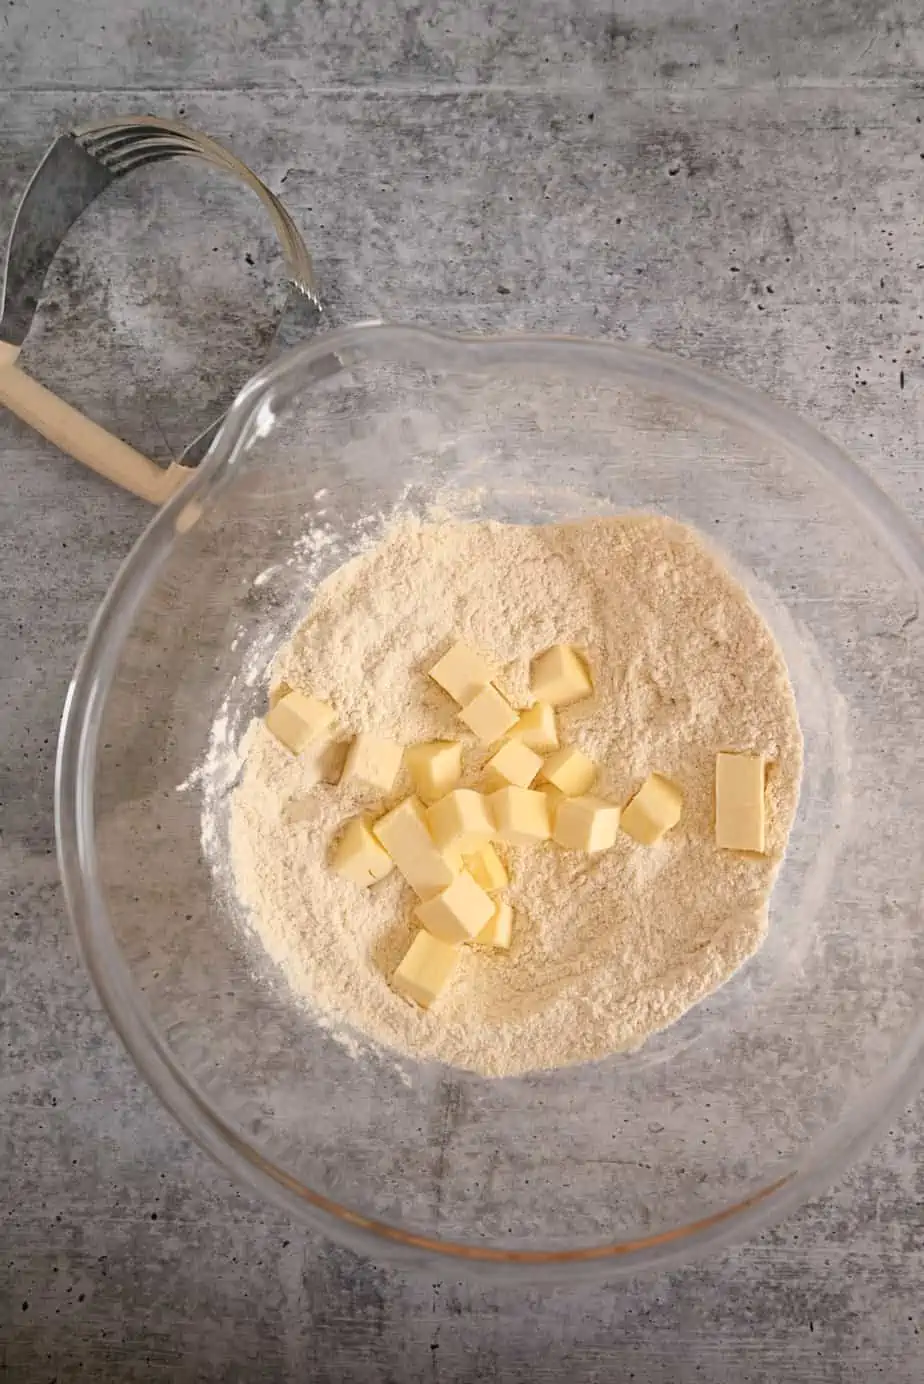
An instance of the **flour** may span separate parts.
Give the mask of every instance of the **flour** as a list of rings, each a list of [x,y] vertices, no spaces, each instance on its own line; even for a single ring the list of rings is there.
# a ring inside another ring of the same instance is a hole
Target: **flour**
[[[514,704],[527,705],[530,658],[551,643],[570,642],[584,651],[595,682],[595,696],[560,714],[563,743],[576,744],[601,767],[595,793],[623,804],[653,768],[675,780],[685,793],[683,822],[653,848],[640,847],[622,834],[613,849],[593,857],[548,846],[507,850],[516,935],[509,955],[464,949],[456,977],[429,1013],[411,1008],[386,982],[413,937],[413,896],[396,874],[362,892],[328,868],[329,845],[346,818],[380,803],[331,782],[329,758],[289,755],[256,720],[239,747],[245,769],[231,799],[230,840],[234,882],[261,943],[295,996],[325,1023],[419,1058],[434,1058],[492,1076],[563,1066],[637,1046],[719,986],[759,947],[767,930],[767,902],[797,805],[803,745],[784,659],[762,618],[734,579],[689,528],[661,518],[631,517],[541,527],[403,521],[324,582],[298,631],[276,657],[271,674],[334,704],[344,738],[361,730],[403,741],[459,737],[460,725],[449,700],[425,675],[453,638],[463,638],[503,669],[497,681]],[[719,749],[762,751],[769,760],[767,857],[747,858],[717,851],[713,841],[714,756]],[[465,783],[476,784],[486,754],[466,736]],[[389,804],[411,791],[403,772]]]

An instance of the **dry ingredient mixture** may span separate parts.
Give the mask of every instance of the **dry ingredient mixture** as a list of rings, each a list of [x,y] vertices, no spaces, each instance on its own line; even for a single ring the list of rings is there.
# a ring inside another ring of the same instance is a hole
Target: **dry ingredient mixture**
[[[767,902],[797,805],[803,748],[794,699],[781,651],[746,593],[692,530],[666,518],[630,517],[528,527],[483,523],[397,523],[377,546],[346,564],[322,584],[303,623],[276,657],[271,676],[333,704],[343,740],[362,731],[404,743],[459,737],[457,711],[425,672],[453,639],[462,639],[501,668],[497,683],[516,707],[529,704],[529,662],[538,649],[565,642],[583,651],[593,672],[594,696],[560,712],[561,736],[600,766],[594,794],[620,804],[628,800],[654,767],[683,788],[681,823],[653,846],[641,847],[622,831],[611,849],[592,855],[549,847],[508,847],[515,926],[511,951],[500,954],[465,948],[450,985],[428,1012],[409,1005],[387,983],[415,935],[414,898],[396,872],[365,890],[330,869],[330,848],[344,822],[374,804],[359,784],[336,783],[342,761],[331,748],[294,757],[256,719],[244,737],[244,773],[231,801],[230,842],[235,886],[261,942],[296,997],[336,1032],[358,1034],[417,1058],[434,1058],[495,1077],[557,1067],[636,1047],[719,986],[760,946],[767,928]],[[724,749],[763,753],[767,759],[767,841],[761,858],[716,849],[714,814],[715,755]],[[472,784],[493,751],[467,741],[464,782]],[[412,791],[403,770],[381,812]]]

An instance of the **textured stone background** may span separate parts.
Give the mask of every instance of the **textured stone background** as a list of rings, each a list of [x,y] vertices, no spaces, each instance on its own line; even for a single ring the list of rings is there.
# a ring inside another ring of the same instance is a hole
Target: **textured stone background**
[[[2,0],[0,26],[0,233],[31,170],[54,132],[94,115],[143,110],[180,115],[227,142],[283,193],[311,242],[334,321],[380,316],[466,328],[537,326],[647,341],[735,374],[802,411],[847,445],[915,519],[924,523],[924,18],[919,0],[508,0],[408,5],[389,0],[122,0]],[[239,1194],[172,1125],[117,1046],[77,961],[54,868],[51,808],[54,739],[66,684],[89,618],[146,518],[144,510],[0,416],[0,811],[4,908],[0,956],[0,1374],[18,1381],[191,1381],[636,1380],[641,1383],[920,1380],[924,1374],[924,1104],[907,1110],[864,1163],[782,1227],[700,1266],[605,1290],[497,1291],[401,1274],[334,1249]],[[25,357],[46,382],[161,460],[180,449],[262,356],[281,293],[272,241],[257,211],[233,186],[175,169],[140,176],[95,207],[61,249]]]

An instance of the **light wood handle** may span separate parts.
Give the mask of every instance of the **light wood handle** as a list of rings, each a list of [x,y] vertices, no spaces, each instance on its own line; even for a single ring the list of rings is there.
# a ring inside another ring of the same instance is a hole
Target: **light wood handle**
[[[17,363],[19,348],[0,341],[0,403],[63,451],[108,479],[149,502],[160,505],[172,496],[192,474],[191,470],[176,463],[162,468],[85,416],[21,370]]]

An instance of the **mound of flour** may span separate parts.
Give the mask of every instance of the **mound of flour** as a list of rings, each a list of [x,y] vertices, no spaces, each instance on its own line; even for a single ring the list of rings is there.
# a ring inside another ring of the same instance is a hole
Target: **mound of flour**
[[[344,736],[363,730],[401,741],[459,737],[453,706],[425,674],[452,638],[463,638],[504,670],[498,681],[514,704],[526,705],[531,655],[554,642],[572,643],[586,652],[596,695],[560,715],[563,742],[578,745],[601,767],[595,793],[622,804],[654,768],[684,789],[682,824],[651,849],[620,835],[615,848],[594,857],[546,846],[508,850],[516,936],[509,956],[465,950],[456,977],[430,1013],[411,1008],[386,982],[413,937],[413,898],[397,874],[362,892],[328,868],[329,844],[345,819],[372,804],[334,784],[324,759],[292,758],[256,720],[245,736],[243,776],[231,799],[230,841],[234,882],[257,936],[295,995],[324,1022],[420,1058],[434,1058],[495,1077],[567,1065],[636,1046],[726,981],[760,945],[767,927],[767,903],[797,805],[802,759],[800,726],[784,659],[767,626],[742,589],[693,531],[673,521],[647,516],[532,527],[484,523],[399,523],[376,545],[325,580],[294,637],[276,656],[272,675],[334,704]],[[718,749],[762,750],[769,759],[767,857],[743,858],[715,849],[713,823],[714,761]],[[485,754],[467,740],[465,782],[474,783]],[[402,775],[392,801],[411,790]]]

